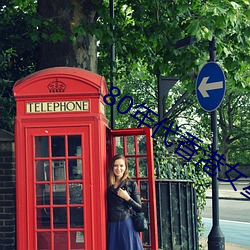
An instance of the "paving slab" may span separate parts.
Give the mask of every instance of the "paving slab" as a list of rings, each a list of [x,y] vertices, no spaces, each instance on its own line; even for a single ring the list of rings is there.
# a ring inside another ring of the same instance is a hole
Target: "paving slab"
[[[230,243],[225,243],[225,250],[250,250],[250,247],[246,247]],[[202,244],[202,249],[199,250],[208,250],[207,239],[206,237],[202,237],[200,241],[201,246]]]

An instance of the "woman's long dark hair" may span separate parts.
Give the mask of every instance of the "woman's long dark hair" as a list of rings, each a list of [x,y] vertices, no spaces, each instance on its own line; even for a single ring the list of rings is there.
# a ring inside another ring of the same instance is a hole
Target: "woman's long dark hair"
[[[114,167],[114,165],[115,161],[119,159],[123,159],[125,163],[126,168],[124,173],[121,179],[121,182],[125,180],[130,179],[129,175],[128,166],[128,162],[126,158],[124,157],[126,156],[120,155],[115,155],[112,159],[109,165],[107,173],[107,178],[108,186],[111,186],[115,184],[115,176],[113,171]]]

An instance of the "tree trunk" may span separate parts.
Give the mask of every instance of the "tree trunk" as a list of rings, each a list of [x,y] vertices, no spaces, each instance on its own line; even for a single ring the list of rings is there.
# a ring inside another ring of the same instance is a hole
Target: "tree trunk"
[[[222,166],[220,166],[221,171],[218,172],[219,178],[226,178],[225,172],[229,169],[226,165],[227,162],[228,164],[228,150],[229,146],[227,141],[224,137],[223,139],[220,144],[221,144],[221,156],[222,154],[225,160],[224,165]]]
[[[91,0],[38,0],[38,14],[45,20],[52,20],[54,25],[46,27],[43,25],[42,31],[44,39],[43,38],[38,54],[38,59],[37,70],[51,67],[62,66],[76,67],[86,69],[96,73],[97,69],[97,48],[95,36],[89,34],[89,32],[85,32],[92,24],[96,22],[96,11]],[[57,42],[58,35],[61,34],[62,38]],[[75,31],[77,27],[78,32]]]

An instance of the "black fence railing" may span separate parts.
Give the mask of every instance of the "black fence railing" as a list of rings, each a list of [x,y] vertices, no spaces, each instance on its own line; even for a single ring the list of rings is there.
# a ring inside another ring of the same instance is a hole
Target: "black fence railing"
[[[158,230],[159,250],[198,250],[199,243],[198,242],[198,233],[196,211],[196,194],[191,181],[185,180],[163,179],[157,179],[156,182],[157,207],[158,225]]]

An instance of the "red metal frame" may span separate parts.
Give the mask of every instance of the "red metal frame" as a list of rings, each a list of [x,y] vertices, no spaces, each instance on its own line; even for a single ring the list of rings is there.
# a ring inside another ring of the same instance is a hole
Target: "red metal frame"
[[[141,234],[145,234],[149,233],[150,243],[148,244],[144,244],[144,248],[147,249],[157,250],[158,248],[157,220],[156,209],[156,203],[155,184],[154,171],[153,152],[153,148],[151,134],[151,129],[146,127],[142,128],[134,128],[124,129],[110,130],[109,135],[111,147],[111,153],[108,160],[116,154],[116,137],[123,137],[123,153],[126,158],[131,159],[135,159],[135,167],[136,173],[134,179],[137,183],[140,190],[140,182],[148,181],[149,196],[148,199],[142,200],[142,203],[149,203],[150,218],[149,223],[149,231]],[[146,139],[146,154],[140,154],[138,148],[138,136],[145,135]],[[140,172],[139,159],[143,159],[147,158],[148,167],[147,171],[148,175],[143,177]],[[134,136],[134,154],[129,154],[126,141],[128,136]]]

